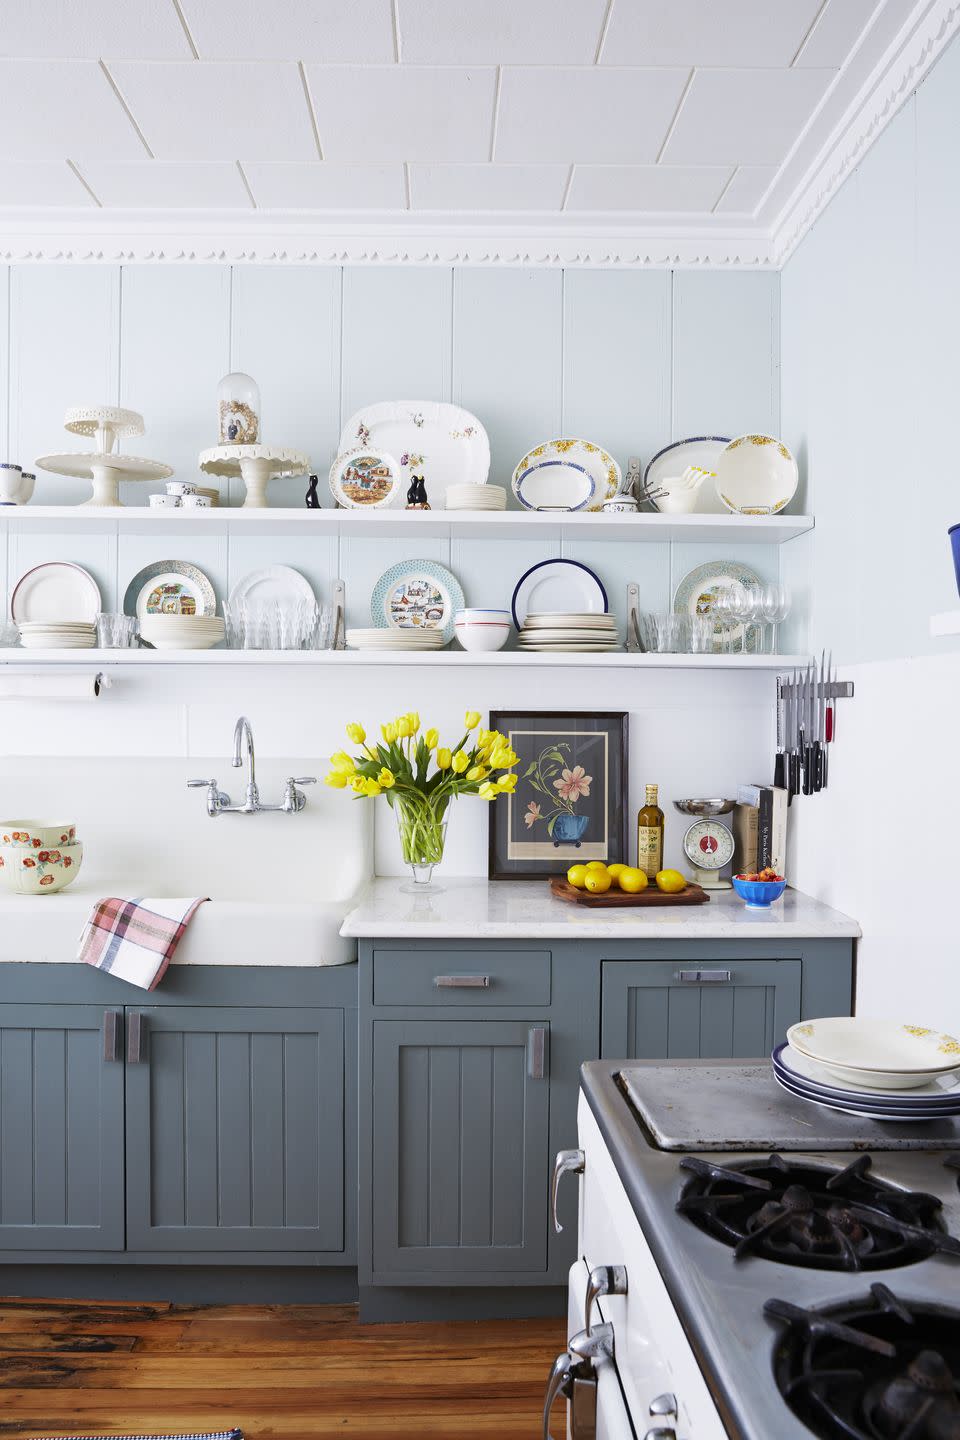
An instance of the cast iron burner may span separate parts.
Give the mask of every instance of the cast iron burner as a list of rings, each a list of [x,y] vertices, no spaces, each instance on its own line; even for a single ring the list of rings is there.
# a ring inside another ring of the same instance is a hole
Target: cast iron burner
[[[960,1440],[960,1312],[946,1307],[903,1303],[884,1284],[876,1283],[862,1300],[822,1310],[805,1310],[785,1301],[770,1299],[764,1306],[765,1313],[788,1327],[775,1348],[774,1371],[778,1387],[799,1419],[821,1440]]]
[[[790,1162],[775,1154],[731,1169],[694,1157],[684,1157],[679,1166],[695,1176],[685,1187],[675,1207],[701,1229],[733,1248],[736,1260],[751,1255],[808,1268],[857,1271],[890,1268],[914,1263],[936,1253],[960,1256],[960,1241],[946,1233],[937,1219],[942,1203],[930,1194],[900,1190],[870,1177],[871,1157],[863,1154],[841,1171],[830,1171],[808,1163]]]

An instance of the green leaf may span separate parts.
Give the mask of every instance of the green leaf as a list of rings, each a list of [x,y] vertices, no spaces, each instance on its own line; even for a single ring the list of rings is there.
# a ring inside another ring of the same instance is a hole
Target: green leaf
[[[554,814],[547,822],[547,831],[552,839],[554,828],[558,815]]]
[[[537,761],[532,761],[529,765],[521,778],[526,779],[537,770]]]

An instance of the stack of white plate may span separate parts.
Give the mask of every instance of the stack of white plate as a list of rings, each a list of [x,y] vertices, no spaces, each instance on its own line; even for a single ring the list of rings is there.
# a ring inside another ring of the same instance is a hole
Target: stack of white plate
[[[503,510],[506,506],[506,491],[504,487],[494,485],[470,483],[450,485],[446,491],[445,503],[448,510]]]
[[[225,623],[222,617],[215,616],[164,614],[149,614],[141,617],[139,624],[141,638],[156,649],[179,649],[202,650],[209,649],[224,639]]]
[[[607,614],[564,612],[542,612],[527,615],[518,638],[519,649],[540,651],[601,653],[618,650],[619,640],[615,617]]]
[[[24,648],[37,649],[45,649],[94,648],[96,643],[96,624],[82,621],[50,621],[19,622],[20,643]]]
[[[349,629],[346,634],[346,644],[350,649],[375,651],[409,651],[432,652],[442,649],[446,642],[443,630],[423,627],[404,628],[369,628]]]
[[[906,1122],[960,1116],[960,1040],[929,1027],[856,1017],[832,1017],[798,1023],[787,1030],[788,1040],[774,1049],[772,1061],[775,1079],[783,1089],[818,1106],[877,1120]]]

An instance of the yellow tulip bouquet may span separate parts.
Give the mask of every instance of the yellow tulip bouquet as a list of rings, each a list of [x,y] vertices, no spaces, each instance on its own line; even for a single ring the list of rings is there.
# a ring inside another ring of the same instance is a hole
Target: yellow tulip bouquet
[[[371,744],[363,727],[355,722],[345,726],[348,739],[363,750],[354,757],[341,750],[331,757],[332,769],[325,779],[328,786],[351,791],[358,800],[384,795],[397,817],[404,861],[413,867],[415,883],[428,884],[432,867],[442,860],[448,804],[458,795],[475,795],[492,803],[499,795],[513,793],[518,778],[511,771],[519,759],[501,732],[480,729],[481,713],[467,710],[464,717],[465,733],[454,748],[441,747],[437,728],[421,729],[419,714],[413,711],[381,725],[382,741]]]

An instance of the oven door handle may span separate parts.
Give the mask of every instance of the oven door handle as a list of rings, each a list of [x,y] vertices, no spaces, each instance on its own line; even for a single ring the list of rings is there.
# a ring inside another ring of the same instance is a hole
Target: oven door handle
[[[550,1428],[551,1412],[555,1402],[569,1378],[570,1370],[577,1363],[568,1350],[558,1355],[552,1366],[548,1380],[544,1403],[542,1427],[542,1440],[553,1440]]]
[[[563,1227],[558,1218],[557,1207],[558,1190],[561,1177],[567,1173],[573,1173],[580,1174],[584,1173],[585,1163],[584,1151],[577,1149],[568,1149],[557,1152],[555,1159],[551,1185],[551,1209],[554,1228],[557,1234],[562,1233]]]
[[[574,1440],[595,1440],[596,1384],[595,1362],[602,1359],[612,1360],[614,1353],[613,1326],[602,1323],[592,1329],[579,1332],[570,1339],[567,1350],[559,1355],[553,1364],[548,1381],[543,1411],[542,1440],[553,1440],[550,1428],[551,1411],[557,1398],[562,1395],[574,1404],[571,1434]]]
[[[621,1265],[593,1267],[588,1278],[585,1299],[585,1327],[584,1332],[587,1337],[592,1336],[591,1322],[594,1304],[599,1297],[607,1295],[626,1295],[628,1288],[627,1270]]]

